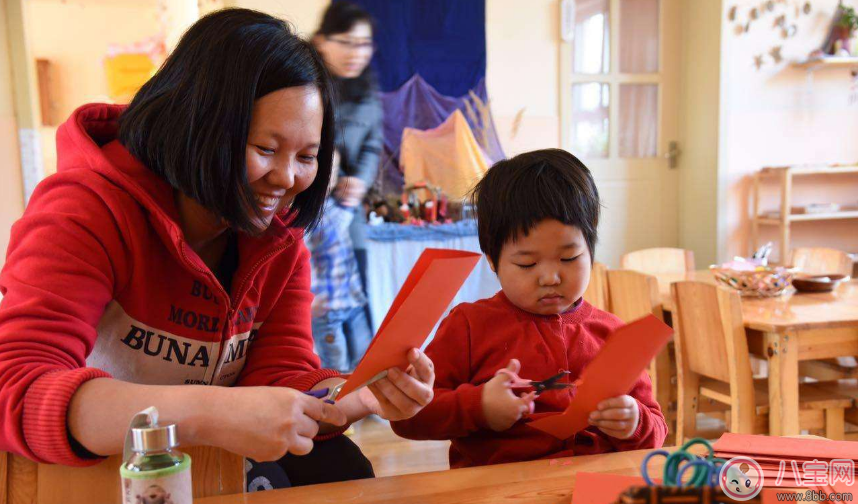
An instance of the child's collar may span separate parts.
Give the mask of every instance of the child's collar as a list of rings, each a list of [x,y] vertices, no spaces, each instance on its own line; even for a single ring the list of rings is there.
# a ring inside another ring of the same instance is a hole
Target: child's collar
[[[580,323],[588,317],[592,310],[592,308],[582,297],[564,312],[560,314],[546,315],[536,314],[522,309],[511,302],[501,289],[497,295],[505,305],[517,313],[533,320],[545,322],[559,322],[563,324],[573,324]]]

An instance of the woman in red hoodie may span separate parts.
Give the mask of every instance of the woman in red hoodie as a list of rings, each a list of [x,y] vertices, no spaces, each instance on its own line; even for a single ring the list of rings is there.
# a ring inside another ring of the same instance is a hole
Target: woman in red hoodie
[[[302,392],[343,382],[336,371],[321,369],[311,339],[309,257],[301,236],[320,219],[332,163],[334,129],[332,88],[323,62],[311,46],[293,34],[283,21],[251,10],[229,9],[206,16],[189,29],[157,74],[140,90],[128,107],[99,104],[82,106],[58,132],[58,172],[38,185],[22,218],[13,226],[6,264],[0,277],[0,448],[41,462],[77,465],[95,464],[101,457],[120,452],[130,417],[147,406],[157,406],[164,421],[179,424],[184,444],[218,446],[253,459],[271,461],[312,452],[315,440],[336,437],[313,450],[327,453],[329,479],[363,476],[370,466],[355,446],[338,432],[345,424],[373,413],[392,420],[410,418],[431,400],[434,376],[430,360],[418,350],[410,351],[411,373],[390,372],[389,377],[330,406]]]

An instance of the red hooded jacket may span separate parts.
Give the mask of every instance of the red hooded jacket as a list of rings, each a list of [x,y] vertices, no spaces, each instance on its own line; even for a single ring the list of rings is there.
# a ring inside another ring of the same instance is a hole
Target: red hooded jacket
[[[43,462],[84,466],[98,461],[76,458],[69,445],[66,417],[70,399],[81,384],[96,377],[110,377],[139,384],[273,385],[305,390],[338,372],[320,369],[311,334],[309,254],[302,241],[303,230],[288,227],[277,215],[263,236],[238,235],[239,262],[229,294],[183,238],[171,186],[136,160],[116,139],[121,106],[94,104],[80,107],[57,133],[58,173],[45,179],[35,190],[21,219],[13,225],[6,263],[0,277],[0,448]]]

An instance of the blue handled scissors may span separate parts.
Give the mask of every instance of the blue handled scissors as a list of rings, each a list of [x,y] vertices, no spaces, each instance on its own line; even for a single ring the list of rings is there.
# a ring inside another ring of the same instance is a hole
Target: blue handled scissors
[[[672,453],[665,450],[656,450],[649,453],[644,459],[641,465],[641,474],[648,486],[657,486],[655,482],[648,476],[648,461],[655,456],[662,456],[666,458],[663,469],[663,482],[664,486],[691,487],[718,486],[721,468],[727,461],[723,459],[714,457],[714,449],[708,441],[702,438],[694,438],[683,445],[679,450]],[[687,451],[693,445],[702,445],[707,447],[708,455],[704,457],[697,456]],[[683,481],[683,477],[689,470],[693,470],[693,474],[686,485]]]

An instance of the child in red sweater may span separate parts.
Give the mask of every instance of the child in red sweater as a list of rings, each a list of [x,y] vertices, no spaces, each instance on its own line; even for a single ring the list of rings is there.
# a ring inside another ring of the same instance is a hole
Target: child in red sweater
[[[645,371],[628,394],[607,399],[590,416],[590,427],[563,441],[529,426],[527,421],[565,411],[577,387],[519,394],[512,390],[511,373],[533,380],[543,380],[564,371],[570,371],[560,381],[573,384],[599,351],[610,332],[623,324],[617,317],[597,309],[581,298],[589,282],[597,234],[600,204],[596,186],[588,169],[576,157],[562,150],[550,149],[526,153],[495,164],[473,190],[472,199],[476,210],[480,245],[500,281],[503,290],[490,299],[457,305],[443,322],[426,352],[435,365],[434,401],[413,418],[391,423],[395,433],[410,439],[451,439],[450,464],[452,468],[617,451],[661,447],[668,431],[664,418],[652,395],[650,381]]]

